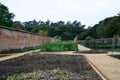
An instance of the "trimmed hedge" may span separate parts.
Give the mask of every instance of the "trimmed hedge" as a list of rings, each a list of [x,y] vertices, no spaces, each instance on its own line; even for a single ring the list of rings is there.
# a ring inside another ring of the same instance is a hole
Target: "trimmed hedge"
[[[41,49],[41,51],[77,51],[78,50],[77,45],[76,43],[72,42],[55,42],[53,43],[46,43],[46,45],[44,45]]]

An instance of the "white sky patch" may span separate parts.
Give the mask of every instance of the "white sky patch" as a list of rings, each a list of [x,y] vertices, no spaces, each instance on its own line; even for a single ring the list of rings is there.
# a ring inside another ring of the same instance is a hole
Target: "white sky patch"
[[[14,19],[14,21],[17,20],[24,22],[24,21],[28,21],[33,20],[33,19],[46,21],[48,19],[52,21],[56,22],[60,20],[65,21],[72,21],[76,20],[81,21],[82,24],[85,25],[89,26],[89,25],[93,26],[93,25],[98,23],[101,20],[107,17],[108,17],[112,16],[117,15],[118,12],[120,12],[120,0],[1,0],[0,2],[1,2],[9,8],[10,12],[12,12],[16,15]]]

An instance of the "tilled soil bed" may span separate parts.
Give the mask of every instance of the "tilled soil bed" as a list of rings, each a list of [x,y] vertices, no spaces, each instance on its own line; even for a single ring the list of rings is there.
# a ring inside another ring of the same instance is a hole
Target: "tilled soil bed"
[[[88,63],[83,56],[73,55],[66,55],[46,54],[34,53],[32,54],[28,54],[18,58],[13,59],[0,62],[0,80],[5,80],[9,77],[7,76],[15,76],[13,77],[19,76],[19,80],[102,80],[100,76],[94,71]],[[19,74],[23,74],[22,76]]]

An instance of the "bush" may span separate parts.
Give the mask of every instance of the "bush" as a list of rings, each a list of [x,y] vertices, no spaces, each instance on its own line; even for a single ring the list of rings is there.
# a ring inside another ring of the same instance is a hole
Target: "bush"
[[[53,43],[48,43],[41,48],[41,51],[77,51],[78,49],[77,48],[77,44],[72,42],[55,42]]]
[[[88,36],[84,39],[88,41],[90,40],[92,40],[94,39],[90,36]]]

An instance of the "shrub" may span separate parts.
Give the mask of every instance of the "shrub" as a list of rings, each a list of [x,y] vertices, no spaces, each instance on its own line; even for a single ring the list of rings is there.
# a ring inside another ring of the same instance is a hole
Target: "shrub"
[[[94,39],[90,36],[88,36],[84,39],[88,41],[90,40],[92,40]]]
[[[55,42],[53,43],[48,43],[41,48],[41,51],[77,51],[78,49],[77,48],[77,44],[73,42]]]

